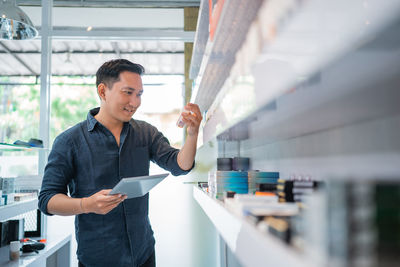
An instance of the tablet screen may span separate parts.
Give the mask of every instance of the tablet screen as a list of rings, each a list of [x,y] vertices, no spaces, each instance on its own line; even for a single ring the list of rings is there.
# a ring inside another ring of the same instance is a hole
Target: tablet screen
[[[143,176],[124,178],[113,188],[110,194],[120,194],[127,195],[127,199],[132,198],[144,196],[146,194],[155,186],[169,175],[169,173],[162,174],[146,176]]]

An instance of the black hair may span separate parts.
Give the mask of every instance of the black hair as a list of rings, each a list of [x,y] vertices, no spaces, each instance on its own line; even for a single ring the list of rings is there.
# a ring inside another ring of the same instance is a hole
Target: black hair
[[[143,66],[125,59],[115,59],[106,62],[97,70],[96,75],[96,88],[100,83],[104,83],[107,87],[111,88],[115,82],[119,81],[119,76],[121,72],[127,71],[139,74],[140,75],[144,74],[145,70]]]

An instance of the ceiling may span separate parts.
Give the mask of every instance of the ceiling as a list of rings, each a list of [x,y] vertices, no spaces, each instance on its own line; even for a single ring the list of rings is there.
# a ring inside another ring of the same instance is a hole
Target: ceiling
[[[146,74],[184,74],[184,67],[183,42],[139,41],[68,41],[54,40],[52,45],[53,49],[51,69],[53,75],[94,75],[101,64],[108,60],[118,58],[125,58],[137,63],[142,64],[146,70]],[[7,64],[0,64],[0,76],[21,76],[32,75],[37,76],[40,74],[41,46],[40,40],[32,41],[4,41],[0,42],[0,61]]]
[[[160,8],[181,7],[189,7],[193,6],[198,7],[200,4],[200,0],[187,0],[183,1],[169,0],[118,0],[114,1],[110,0],[53,0],[53,6],[58,7],[112,7],[110,8],[119,7],[137,7],[141,8],[146,7]],[[17,5],[40,6],[41,4],[41,0],[17,0]]]
[[[188,0],[184,1],[93,1],[89,0],[71,1],[61,1],[53,0],[53,21],[52,62],[51,66],[53,75],[94,75],[99,66],[107,60],[118,58],[126,58],[144,66],[147,74],[184,74],[184,41],[188,41],[187,32],[183,31],[183,7],[199,6],[199,1]],[[0,76],[38,76],[40,72],[41,50],[40,35],[37,39],[28,41],[0,41],[0,62],[6,64],[0,64]],[[17,0],[17,4],[28,14],[34,24],[40,31],[41,25],[41,0]]]

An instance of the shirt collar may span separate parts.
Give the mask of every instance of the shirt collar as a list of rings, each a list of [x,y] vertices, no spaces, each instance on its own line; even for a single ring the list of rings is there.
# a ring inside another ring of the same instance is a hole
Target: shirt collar
[[[89,132],[93,131],[93,130],[97,123],[100,123],[93,117],[96,115],[97,115],[100,109],[100,107],[97,107],[92,109],[88,112],[87,119],[87,124],[88,130]],[[124,128],[128,127],[128,126],[130,123],[129,122],[125,122],[124,124]],[[130,120],[133,121],[133,119]]]
[[[99,111],[101,109],[98,107],[93,109],[91,109],[88,113],[87,118],[87,122],[88,132],[93,131],[93,130],[95,126],[98,122],[94,117]]]

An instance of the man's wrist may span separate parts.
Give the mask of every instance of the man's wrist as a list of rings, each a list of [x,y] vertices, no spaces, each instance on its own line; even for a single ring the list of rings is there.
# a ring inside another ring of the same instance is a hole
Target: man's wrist
[[[80,203],[81,213],[83,214],[87,213],[86,208],[85,210],[86,204],[85,206],[86,202],[86,199],[88,198],[82,198],[80,199]]]

